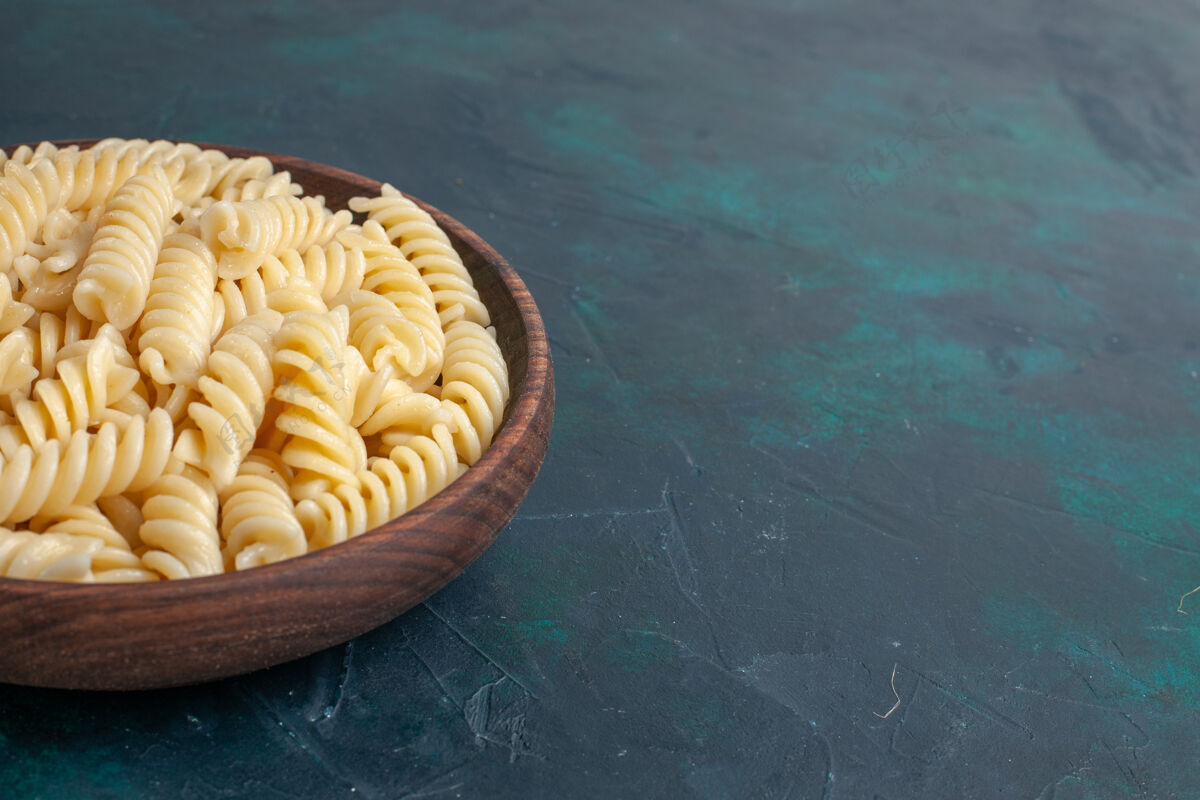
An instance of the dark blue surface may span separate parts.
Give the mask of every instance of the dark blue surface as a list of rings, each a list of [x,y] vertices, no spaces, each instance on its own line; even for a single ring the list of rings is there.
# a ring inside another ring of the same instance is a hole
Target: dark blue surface
[[[550,454],[529,499],[499,541],[457,581],[413,612],[343,647],[238,680],[154,694],[101,695],[0,687],[0,782],[15,797],[218,797],[1173,798],[1200,796],[1194,741],[1200,720],[1200,594],[1188,615],[1176,612],[1182,594],[1200,582],[1197,503],[1200,414],[1200,243],[1194,222],[1200,209],[1200,14],[1193,4],[1115,2],[689,3],[648,1],[593,4],[190,3],[3,4],[0,142],[113,135],[216,141],[302,156],[389,181],[461,219],[507,256],[535,293],[553,343],[559,398]]]

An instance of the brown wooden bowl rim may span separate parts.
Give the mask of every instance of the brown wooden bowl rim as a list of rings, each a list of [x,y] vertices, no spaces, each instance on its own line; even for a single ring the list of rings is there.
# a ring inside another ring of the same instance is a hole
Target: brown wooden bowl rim
[[[193,599],[201,591],[247,591],[259,584],[268,584],[303,570],[318,575],[330,573],[339,563],[353,563],[359,553],[367,556],[372,545],[401,533],[408,527],[419,528],[440,515],[452,513],[463,498],[501,479],[511,455],[521,450],[526,438],[538,435],[534,421],[553,413],[553,380],[549,345],[541,315],[521,278],[502,256],[463,223],[428,203],[405,194],[433,217],[439,226],[473,248],[497,274],[517,306],[526,339],[528,365],[543,362],[547,368],[540,382],[533,382],[540,374],[528,369],[519,390],[510,401],[502,427],[483,456],[447,488],[405,514],[345,542],[276,563],[245,570],[179,580],[164,580],[148,583],[77,583],[0,577],[0,595],[38,596],[69,592],[99,600],[135,595],[149,605]],[[203,149],[217,149],[233,157],[266,156],[277,168],[288,169],[290,164],[378,195],[383,182],[349,171],[297,157],[230,145],[192,142]],[[472,550],[471,541],[455,537],[446,541],[458,545],[426,553],[454,561],[458,568],[445,581],[431,588],[427,597],[450,581],[489,545]],[[90,146],[101,139],[52,140],[57,147]],[[492,529],[492,538],[511,520],[511,514]],[[0,146],[10,154],[22,144]]]

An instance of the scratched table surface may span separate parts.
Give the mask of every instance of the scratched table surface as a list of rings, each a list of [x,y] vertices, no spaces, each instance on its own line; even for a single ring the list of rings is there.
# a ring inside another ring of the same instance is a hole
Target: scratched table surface
[[[8,797],[717,798],[1185,798],[1200,794],[1194,743],[1200,716],[1200,594],[1180,599],[1200,582],[1197,491],[1200,450],[1200,137],[1200,12],[1189,2],[770,2],[458,3],[9,3],[2,5],[0,142],[119,134],[230,143],[308,157],[392,182],[464,220],[511,260],[534,292],[550,332],[558,380],[557,416],[548,458],[527,502],[493,547],[450,586],[405,616],[341,647],[249,676],[179,690],[107,695],[0,686],[0,792]]]

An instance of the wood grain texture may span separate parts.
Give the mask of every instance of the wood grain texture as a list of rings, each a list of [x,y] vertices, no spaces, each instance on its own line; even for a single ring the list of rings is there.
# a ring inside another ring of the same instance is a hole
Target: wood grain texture
[[[297,558],[244,572],[156,584],[80,585],[0,578],[0,681],[34,686],[85,689],[131,690],[186,685],[244,673],[296,658],[348,640],[400,615],[446,584],[483,552],[513,515],[534,481],[546,451],[553,415],[554,389],[552,365],[544,326],[533,299],[517,273],[487,243],[460,222],[413,197],[450,236],[489,311],[510,370],[511,399],[503,425],[485,455],[452,485],[401,517],[348,542]],[[343,208],[350,197],[379,194],[380,182],[338,169],[282,155],[205,143],[235,157],[265,156],[313,195],[324,195],[330,208]],[[89,145],[87,140],[58,143]]]

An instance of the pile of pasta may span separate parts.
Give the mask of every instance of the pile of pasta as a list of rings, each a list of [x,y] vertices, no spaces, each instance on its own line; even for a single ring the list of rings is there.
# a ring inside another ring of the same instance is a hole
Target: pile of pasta
[[[64,581],[117,582],[185,578],[257,567],[344,541],[404,513],[447,486],[479,458],[494,436],[508,400],[508,372],[486,309],[456,251],[431,217],[390,185],[335,212],[262,157],[234,158],[187,143],[109,139],[88,148],[23,147],[0,159],[0,576]]]

